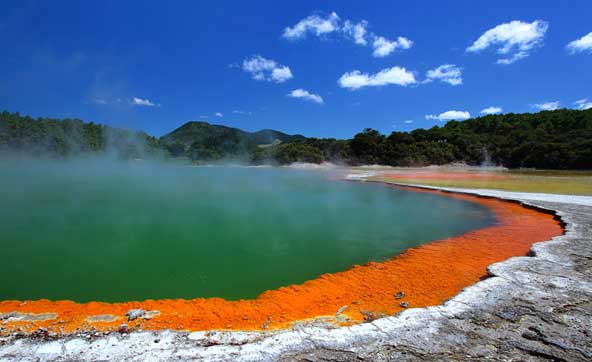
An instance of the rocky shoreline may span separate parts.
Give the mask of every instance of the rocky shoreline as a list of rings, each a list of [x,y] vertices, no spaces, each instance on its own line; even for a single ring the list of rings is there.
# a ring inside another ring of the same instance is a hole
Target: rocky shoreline
[[[412,361],[473,360],[477,359],[535,361],[588,361],[592,359],[592,254],[592,197],[576,197],[446,188],[442,190],[468,193],[517,201],[529,206],[555,213],[565,225],[566,234],[532,246],[532,257],[517,257],[489,266],[488,271],[491,277],[467,288],[443,305],[425,308],[410,308],[396,315],[348,327],[330,328],[322,323],[305,323],[288,330],[273,332],[202,332],[186,333],[169,331],[98,334],[88,333],[55,339],[41,333],[27,337],[9,336],[0,338],[0,361],[166,361],[171,360],[238,361],[324,361],[395,360]]]

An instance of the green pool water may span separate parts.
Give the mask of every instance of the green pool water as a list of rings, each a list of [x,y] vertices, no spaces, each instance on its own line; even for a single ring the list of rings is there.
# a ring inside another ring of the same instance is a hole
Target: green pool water
[[[379,184],[342,181],[328,172],[265,168],[216,167],[184,167],[168,165],[84,161],[78,162],[17,162],[0,164],[0,299],[69,299],[81,302],[93,300],[120,301],[169,298],[221,297],[229,299],[254,298],[263,291],[312,279],[322,274],[344,270],[353,265],[390,258],[408,248],[433,240],[456,235],[493,224],[496,220],[489,210],[479,205],[436,195],[398,190]]]

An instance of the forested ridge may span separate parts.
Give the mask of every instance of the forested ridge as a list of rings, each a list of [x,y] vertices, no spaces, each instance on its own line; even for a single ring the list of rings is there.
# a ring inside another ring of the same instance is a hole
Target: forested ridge
[[[424,166],[462,162],[472,165],[501,165],[511,168],[580,169],[592,169],[592,110],[561,110],[533,113],[492,115],[461,121],[450,121],[442,126],[384,135],[375,130],[367,129],[348,140],[308,138],[298,135],[289,135],[273,130],[252,132],[200,122],[191,122],[158,139],[141,132],[126,131],[75,119],[60,120],[45,118],[35,119],[15,113],[0,113],[0,150],[55,157],[65,157],[82,153],[99,153],[116,152],[120,158],[140,158],[161,154],[167,157],[185,157],[196,163],[235,161],[257,164],[288,164],[294,162],[334,162],[354,165],[363,164],[378,164],[396,166]]]
[[[306,139],[301,135],[290,135],[277,131],[268,129],[255,132],[248,132],[235,128],[219,125],[215,125],[204,122],[190,121],[160,138],[160,143],[173,157],[184,156],[188,157],[195,161],[207,162],[232,158],[236,161],[250,162],[257,149],[276,144]]]
[[[308,138],[304,140],[279,145],[261,151],[271,158],[283,163],[298,161],[314,162],[331,161],[339,161],[349,164],[378,164],[396,166],[416,166],[441,165],[456,162],[463,162],[470,165],[501,165],[512,168],[577,169],[592,169],[592,109],[582,111],[562,109],[535,113],[492,115],[461,121],[450,121],[442,126],[435,126],[429,129],[417,129],[410,132],[393,132],[387,136],[368,128],[350,140],[320,139]],[[265,160],[265,156],[255,154],[254,161]]]
[[[78,119],[70,119],[34,118],[4,111],[0,115],[0,152],[8,153],[8,152],[41,157],[64,157],[88,154],[108,154],[115,157],[124,159],[141,158],[163,154],[157,138],[150,136],[143,132],[138,132],[114,128],[91,122],[84,122]]]

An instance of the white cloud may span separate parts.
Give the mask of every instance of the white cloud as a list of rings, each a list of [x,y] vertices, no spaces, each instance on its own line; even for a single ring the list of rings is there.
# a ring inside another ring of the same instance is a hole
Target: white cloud
[[[493,114],[502,113],[503,111],[504,110],[500,107],[495,106],[491,106],[481,110],[480,114],[489,115]]]
[[[544,36],[548,28],[548,23],[541,20],[537,20],[530,23],[515,20],[508,23],[504,23],[488,30],[483,34],[470,46],[466,48],[466,52],[479,52],[490,47],[497,47],[497,53],[506,56],[497,60],[497,64],[510,64],[528,56],[530,51],[534,48],[541,45]]]
[[[405,37],[398,37],[398,39],[394,41],[389,40],[381,36],[375,37],[372,45],[374,49],[373,54],[374,57],[383,57],[387,56],[399,48],[404,49],[408,49],[412,46],[413,42]]]
[[[346,20],[343,25],[342,30],[344,33],[352,38],[356,44],[364,46],[368,44],[366,38],[368,31],[367,33],[367,29],[368,22],[364,20],[356,24],[353,23],[348,20]]]
[[[413,85],[417,83],[414,74],[403,67],[394,66],[394,67],[385,69],[375,74],[371,75],[367,73],[362,73],[357,70],[344,74],[339,78],[338,83],[342,88],[357,89],[369,86],[381,86],[393,84],[403,86]]]
[[[243,70],[251,74],[252,78],[256,80],[273,81],[277,83],[281,83],[293,78],[292,72],[288,66],[279,65],[275,60],[267,59],[259,55],[255,55],[250,58],[243,60],[242,67]]]
[[[559,108],[560,102],[558,101],[553,101],[551,102],[547,102],[538,104],[534,104],[533,107],[544,111],[556,110]]]
[[[404,123],[409,124],[415,122],[412,120],[408,120],[404,121]]]
[[[216,112],[214,115],[217,117],[223,117],[223,114],[219,112]]]
[[[508,58],[502,58],[497,60],[496,62],[497,64],[508,65],[513,63],[530,55],[526,52],[522,51],[521,52],[515,53],[512,57]]]
[[[282,66],[272,69],[271,78],[273,80],[277,83],[281,83],[292,78],[293,76],[289,67],[285,66]]]
[[[232,112],[233,114],[246,115],[251,115],[252,113],[247,111],[239,110],[233,110]]]
[[[319,36],[336,31],[340,29],[340,17],[334,12],[325,17],[323,17],[316,15],[315,14],[301,20],[292,27],[285,27],[283,34],[284,38],[292,40],[305,38],[308,33],[312,33]]]
[[[470,113],[466,111],[462,111],[450,110],[437,115],[430,114],[425,116],[426,119],[434,119],[442,121],[453,120],[463,120],[471,118],[471,117]]]
[[[573,103],[577,106],[576,108],[580,110],[583,110],[592,109],[592,101],[588,101],[588,99],[582,99],[575,102]]]
[[[368,22],[365,20],[355,23],[349,20],[342,21],[336,13],[332,12],[331,14],[325,16],[319,15],[311,15],[301,20],[292,27],[286,27],[283,32],[282,36],[287,39],[294,40],[306,38],[309,33],[320,37],[324,37],[332,33],[345,38],[353,40],[354,43],[361,46],[367,46],[370,40],[373,51],[373,57],[383,57],[387,56],[398,49],[409,49],[414,43],[407,38],[399,36],[396,40],[391,40],[368,31]]]
[[[314,102],[319,104],[323,104],[324,102],[323,98],[319,95],[311,93],[306,90],[302,89],[296,89],[287,94],[288,97],[297,98],[299,98],[305,100]]]
[[[463,83],[461,69],[455,65],[451,64],[444,64],[434,69],[430,70],[426,73],[426,82],[430,82],[434,80],[440,80],[444,82],[448,83],[452,85],[459,85]]]
[[[567,44],[567,48],[572,54],[578,52],[582,52],[587,51],[592,52],[592,32],[591,32],[586,35],[582,37]]]
[[[151,107],[156,106],[158,105],[147,99],[137,98],[139,97],[133,97],[132,101],[130,102],[134,105],[141,106],[147,106]]]

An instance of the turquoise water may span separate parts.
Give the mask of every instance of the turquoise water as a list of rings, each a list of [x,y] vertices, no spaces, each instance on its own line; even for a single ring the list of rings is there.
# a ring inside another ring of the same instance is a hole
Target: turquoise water
[[[322,274],[344,270],[353,265],[387,259],[413,246],[490,225],[496,221],[490,211],[480,205],[436,195],[398,190],[379,184],[340,181],[327,172],[264,168],[215,167],[187,167],[147,164],[132,164],[89,161],[73,163],[0,163],[0,241],[2,269],[0,299],[69,299],[82,302],[91,300],[118,301],[170,298],[221,297],[229,299],[252,298],[266,290],[312,279]]]

